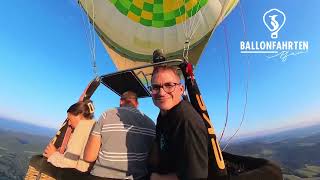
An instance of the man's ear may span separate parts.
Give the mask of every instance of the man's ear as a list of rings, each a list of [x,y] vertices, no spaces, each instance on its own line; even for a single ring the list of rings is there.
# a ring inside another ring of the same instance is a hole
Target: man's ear
[[[120,107],[123,106],[124,102],[124,101],[120,99]]]
[[[179,87],[179,89],[181,93],[181,96],[183,94],[184,90],[184,85],[182,83]]]
[[[136,101],[136,107],[134,108],[138,108],[139,104],[139,103],[136,99],[135,103]]]

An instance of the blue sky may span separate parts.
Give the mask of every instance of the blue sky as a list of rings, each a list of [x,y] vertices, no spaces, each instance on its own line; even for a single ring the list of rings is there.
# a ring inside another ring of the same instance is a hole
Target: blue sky
[[[196,76],[212,121],[219,134],[222,130],[226,116],[227,78],[224,72],[228,72],[227,64],[226,39],[229,47],[231,88],[227,134],[232,134],[239,125],[244,108],[246,91],[246,83],[249,79],[248,99],[245,120],[240,132],[242,134],[259,131],[269,131],[273,129],[304,125],[316,121],[320,122],[320,64],[319,60],[320,54],[320,25],[317,14],[320,1],[312,0],[305,2],[297,0],[287,1],[266,0],[256,1],[242,0],[241,4],[245,23],[243,27],[239,5],[214,33],[196,69]],[[1,84],[0,97],[0,116],[16,120],[57,128],[65,118],[67,108],[76,101],[90,80],[94,77],[91,64],[88,42],[85,37],[85,31],[88,27],[83,24],[81,12],[75,0],[56,1],[50,0],[43,1],[39,0],[28,1],[20,0],[3,1],[0,10],[0,80]],[[262,17],[265,12],[273,8],[281,9],[286,15],[287,21],[279,32],[279,41],[305,40],[309,42],[309,49],[307,53],[288,57],[287,61],[283,62],[278,58],[269,59],[263,54],[240,54],[240,41],[244,40],[257,41],[270,41],[270,33],[263,23]],[[118,106],[118,97],[105,88],[101,86],[93,97],[96,108],[96,119],[107,108]],[[99,75],[116,71],[107,54],[98,39],[96,39],[96,54]],[[140,108],[154,120],[159,112],[149,99],[140,99]]]

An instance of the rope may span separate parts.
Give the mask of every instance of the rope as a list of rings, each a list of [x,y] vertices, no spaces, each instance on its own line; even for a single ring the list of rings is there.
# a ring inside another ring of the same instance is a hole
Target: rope
[[[191,32],[190,39],[193,38],[194,35],[198,28],[199,28],[200,24],[200,18],[201,20],[200,15],[202,16],[203,15],[199,13],[198,15],[199,17],[197,22],[194,28],[192,28],[193,30],[193,32]],[[206,10],[208,7],[209,6],[205,6],[203,9],[203,11],[207,11]],[[200,1],[198,5],[200,4],[201,0]],[[199,10],[198,8],[197,11]],[[198,7],[199,9],[199,6]]]
[[[191,24],[189,29],[190,29],[189,33],[190,31],[188,38],[189,36],[190,40],[193,33],[195,30],[192,28],[194,28],[194,24],[197,18],[198,20],[197,22],[201,21],[199,20],[201,19],[196,17],[200,16],[200,13],[198,13],[199,8],[200,8],[200,4],[202,0],[200,0],[198,3],[197,7],[195,12],[197,13],[194,17],[193,15],[193,18],[190,19],[190,24]],[[191,14],[193,14],[194,7],[193,9],[192,7]]]
[[[137,73],[136,74],[137,77],[139,74],[143,74],[142,75],[144,78],[146,82],[146,87],[150,87],[148,79],[146,75],[143,71],[140,71]]]
[[[227,140],[227,144],[223,147],[223,151],[225,150],[231,141],[236,135],[240,129],[244,121],[246,112],[247,105],[248,99],[249,80],[250,78],[250,65],[249,60],[247,55],[247,64],[248,66],[246,86],[245,95],[245,102],[244,109],[242,114],[242,118],[240,124],[238,128],[232,136]],[[247,39],[246,26],[244,16],[243,9],[240,1],[239,0],[240,14],[242,22],[244,35],[244,39]]]
[[[186,24],[186,13],[184,13],[184,19],[182,24],[184,32],[185,38],[186,39],[187,39]],[[180,0],[176,0],[178,3],[179,8],[179,12],[180,16],[182,13],[181,12],[181,8],[180,10],[181,5],[179,1]],[[185,5],[184,6],[185,8]]]
[[[219,140],[220,143],[222,139],[227,125],[229,113],[229,104],[231,88],[231,77],[230,60],[230,56],[229,56],[230,54],[229,47],[228,43],[227,34],[226,26],[224,24],[223,27],[225,39],[225,41],[227,56],[228,72],[228,87],[227,94],[226,111],[226,115],[224,127]]]
[[[88,46],[90,51],[91,56],[92,56],[92,52],[91,45],[89,38],[88,28],[86,28],[85,18],[84,17],[83,13],[81,13],[83,25],[84,25],[85,35],[86,41],[88,42]],[[80,3],[79,6],[80,10],[86,12],[80,7]]]
[[[248,78],[246,84],[246,89],[245,102],[244,109],[242,114],[242,118],[239,126],[233,135],[227,140],[227,144],[223,147],[223,151],[225,150],[231,141],[236,135],[240,129],[244,121],[246,112],[247,104],[248,96],[249,80],[249,63],[248,65]]]
[[[188,23],[187,20],[186,5],[184,1],[183,5],[184,9],[185,9],[183,22],[182,23],[183,28],[185,37],[185,41],[182,55],[184,59],[184,60],[188,61],[189,51],[190,47],[190,43],[191,39],[189,37],[188,27],[191,27],[186,23]],[[181,11],[180,7],[182,7],[179,1],[180,0],[177,0],[179,8],[179,12],[181,15]]]
[[[93,72],[96,78],[98,76],[97,69],[96,61],[95,44],[96,44],[95,41],[95,34],[94,30],[95,24],[95,7],[93,1],[94,0],[91,0],[92,8],[92,25],[90,29],[89,27],[90,31],[91,36],[90,34],[92,45],[92,64]]]
[[[192,17],[193,12],[194,8],[195,7],[192,7],[191,12],[190,20],[189,23],[190,21],[188,28],[188,34],[187,38],[189,38],[191,33],[190,34],[191,31],[192,23],[195,18],[195,16]],[[193,1],[195,0],[190,0]]]
[[[88,17],[87,20],[88,24],[86,23],[85,22],[84,18],[82,13],[81,12],[83,23],[85,28],[86,39],[88,42],[88,44],[91,56],[91,63],[94,76],[97,77],[98,75],[98,73],[96,61],[96,47],[94,27],[95,27],[95,7],[93,1],[94,0],[91,0],[92,8],[92,25],[90,25],[90,16],[88,12],[88,4],[87,0],[85,0],[85,8],[84,12],[86,13]],[[87,13],[86,11],[87,9]]]
[[[188,22],[187,19],[187,14],[185,11],[184,16],[185,18],[183,22],[183,26],[185,35],[185,40],[183,52],[183,58],[188,61],[189,52],[190,48],[190,44],[192,39],[200,25],[201,14],[197,12],[200,8],[200,5],[202,0],[200,0],[198,3],[196,8],[192,7],[191,12],[192,15],[195,9],[196,15],[192,16]],[[184,7],[186,11],[186,5],[184,1]],[[206,6],[205,5],[204,10],[208,7]],[[180,8],[179,9],[179,13],[181,14]],[[180,3],[179,2],[179,7],[180,7]],[[176,1],[180,2],[178,0]]]

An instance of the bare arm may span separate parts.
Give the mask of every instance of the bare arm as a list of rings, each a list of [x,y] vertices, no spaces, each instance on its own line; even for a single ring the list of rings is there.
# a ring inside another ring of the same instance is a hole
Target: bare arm
[[[77,152],[74,153],[66,152],[63,154],[59,153],[56,149],[52,143],[50,143],[45,150],[44,156],[48,158],[47,161],[49,162],[56,167],[65,168],[76,168],[78,162],[80,157],[80,152],[77,153]]]
[[[84,155],[84,160],[88,162],[93,162],[97,159],[101,144],[101,136],[99,135],[95,135],[91,134],[85,148]]]

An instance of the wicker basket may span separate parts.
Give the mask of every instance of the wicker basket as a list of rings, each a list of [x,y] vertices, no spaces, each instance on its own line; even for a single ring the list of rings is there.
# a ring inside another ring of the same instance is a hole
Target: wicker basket
[[[58,174],[58,168],[47,162],[46,158],[41,155],[34,155],[30,160],[27,172],[25,176],[25,180],[55,180]]]
[[[40,173],[39,170],[36,169],[36,168],[29,165],[29,166],[28,170],[24,179],[27,180],[39,180],[37,179],[42,180],[56,180],[56,179],[44,173]]]

